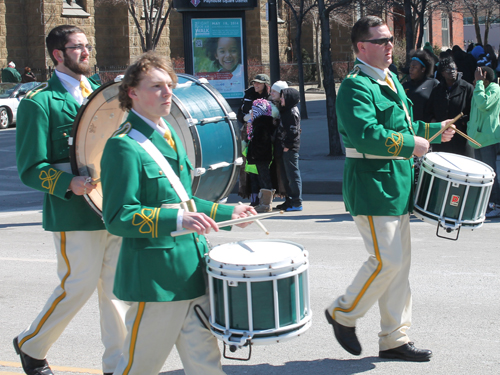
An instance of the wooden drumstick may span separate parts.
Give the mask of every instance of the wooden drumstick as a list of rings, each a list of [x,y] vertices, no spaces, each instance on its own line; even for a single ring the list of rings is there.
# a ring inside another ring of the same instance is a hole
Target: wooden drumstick
[[[217,223],[219,228],[249,222],[273,216],[284,213],[284,211],[275,211],[277,212],[272,212],[255,215],[250,216],[243,218],[234,219],[220,222]],[[169,234],[173,237],[181,236],[182,235],[191,234],[197,232],[194,230],[190,230],[185,229],[177,231],[173,231]]]
[[[430,144],[430,142],[431,142],[445,131],[453,124],[460,119],[463,115],[463,113],[460,113],[449,123],[444,127],[441,129],[428,140]]]
[[[89,182],[93,185],[97,185],[100,181],[100,178],[98,178]]]
[[[265,235],[269,235],[269,233],[265,227],[260,220],[255,220],[255,223],[267,234]],[[243,203],[242,202],[238,202],[239,205],[243,205]],[[249,213],[248,213],[249,215],[251,214]]]
[[[456,134],[457,133],[471,142],[475,144],[479,147],[482,147],[482,145],[466,134],[457,129],[455,129]]]

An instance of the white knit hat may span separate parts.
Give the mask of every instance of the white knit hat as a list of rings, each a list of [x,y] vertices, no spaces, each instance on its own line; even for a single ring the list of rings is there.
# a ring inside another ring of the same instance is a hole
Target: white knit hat
[[[282,89],[288,88],[288,84],[284,81],[277,81],[272,85],[271,89],[276,91],[280,93]]]
[[[14,61],[13,63],[12,61],[8,63],[8,67],[15,68],[15,66]]]

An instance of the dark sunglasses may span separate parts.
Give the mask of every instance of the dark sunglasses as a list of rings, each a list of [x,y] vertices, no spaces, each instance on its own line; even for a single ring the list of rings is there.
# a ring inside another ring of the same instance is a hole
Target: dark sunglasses
[[[361,42],[368,42],[374,44],[387,46],[389,42],[392,43],[393,43],[394,39],[394,36],[389,37],[391,38],[385,38],[366,40],[361,40]]]

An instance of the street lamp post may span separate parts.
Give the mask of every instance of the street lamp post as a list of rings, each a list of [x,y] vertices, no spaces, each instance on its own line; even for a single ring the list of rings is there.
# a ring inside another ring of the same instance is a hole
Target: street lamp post
[[[275,82],[280,80],[280,73],[279,50],[278,38],[277,15],[277,11],[276,0],[268,0],[268,20],[269,30],[270,68],[270,73],[271,83]]]

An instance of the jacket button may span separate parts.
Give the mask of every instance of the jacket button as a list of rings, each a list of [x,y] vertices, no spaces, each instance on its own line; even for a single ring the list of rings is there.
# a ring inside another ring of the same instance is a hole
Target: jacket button
[[[181,164],[180,169],[182,172],[184,168],[183,169],[183,165],[182,166]]]
[[[161,176],[163,173],[163,171],[160,170],[159,173]]]
[[[63,133],[63,136],[67,136],[67,133]]]
[[[200,242],[200,239],[198,238],[195,239],[197,240],[195,241]]]

